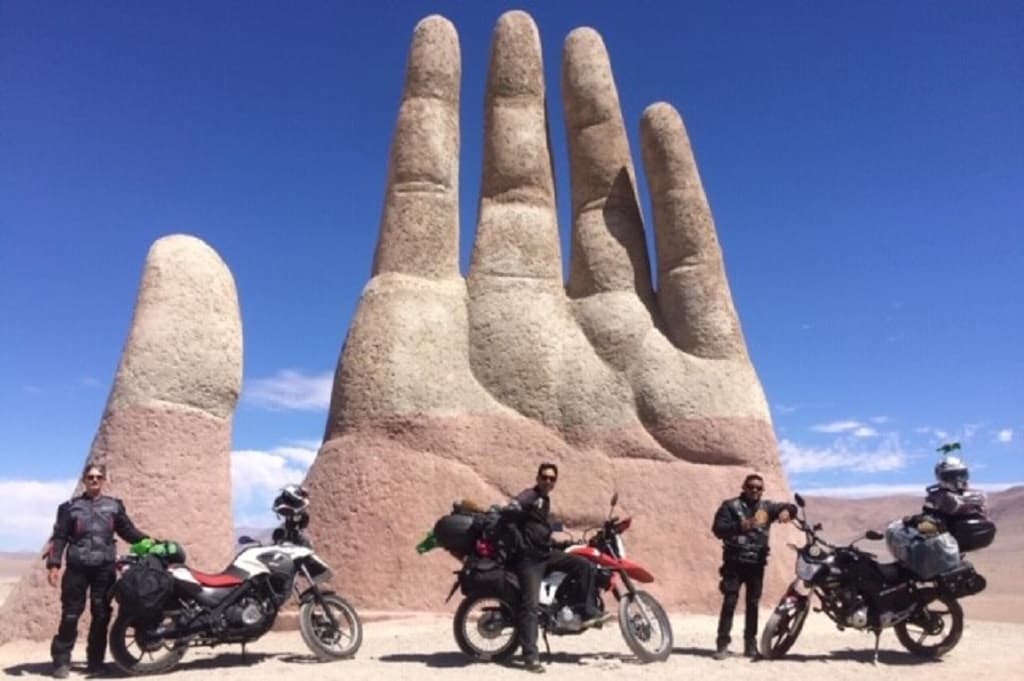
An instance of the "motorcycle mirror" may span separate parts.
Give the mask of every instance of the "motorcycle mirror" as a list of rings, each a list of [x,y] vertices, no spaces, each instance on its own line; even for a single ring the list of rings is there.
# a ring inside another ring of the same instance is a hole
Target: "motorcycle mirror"
[[[805,501],[803,497],[798,493],[794,494],[795,501],[798,506],[802,508],[805,507]]]
[[[876,541],[884,539],[884,535],[882,533],[875,530],[868,530],[865,535],[865,538],[872,541]]]
[[[618,498],[618,494],[616,491],[612,496],[610,504],[613,509],[617,504]]]
[[[564,523],[560,522],[553,522],[550,526],[552,532],[563,532],[565,528],[564,527]]]
[[[816,532],[820,531],[824,528],[823,527],[822,523],[819,522],[814,524],[812,529]]]
[[[243,535],[237,538],[238,544],[247,544],[258,543],[256,539],[248,535]]]

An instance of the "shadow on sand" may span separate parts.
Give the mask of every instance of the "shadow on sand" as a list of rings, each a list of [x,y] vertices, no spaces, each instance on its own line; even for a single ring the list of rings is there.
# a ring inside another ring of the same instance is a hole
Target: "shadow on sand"
[[[865,664],[873,664],[874,658],[873,648],[864,648],[858,649],[847,648],[839,650],[834,650],[826,654],[811,654],[789,653],[782,659],[796,661],[826,661],[833,660],[853,662]],[[942,660],[920,657],[905,651],[883,649],[879,651],[878,663],[886,665],[909,666],[932,664]]]
[[[480,664],[492,664],[473,660],[461,652],[439,652],[426,654],[407,653],[384,655],[378,658],[381,662],[394,662],[418,663],[433,668],[462,668]],[[549,655],[542,653],[539,658],[545,665],[553,663],[586,665],[608,660],[630,664],[638,662],[634,656],[616,653],[587,653],[583,654],[556,652]],[[517,656],[502,665],[512,668],[522,667],[521,659]]]
[[[379,661],[393,663],[420,663],[432,668],[462,668],[479,663],[460,652],[438,652],[426,654],[406,653],[383,655],[379,657]]]
[[[826,653],[807,654],[795,653],[788,653],[778,662],[803,662],[844,661],[865,664],[873,664],[874,653],[872,648],[855,649],[847,648]],[[879,651],[878,664],[899,666],[920,665],[936,662],[937,660],[919,657],[902,650],[883,650]],[[708,658],[713,658],[715,650],[711,648],[683,647],[677,647],[672,650],[673,655],[685,655]],[[760,658],[748,660],[753,663],[771,665],[773,661]],[[743,656],[734,652],[730,659],[743,660]]]

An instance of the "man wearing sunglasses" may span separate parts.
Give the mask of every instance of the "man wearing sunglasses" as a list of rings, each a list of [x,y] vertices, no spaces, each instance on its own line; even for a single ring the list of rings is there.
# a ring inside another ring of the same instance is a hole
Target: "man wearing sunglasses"
[[[514,563],[521,591],[520,636],[525,668],[532,672],[545,672],[544,667],[540,664],[537,645],[539,596],[541,579],[549,571],[564,571],[575,578],[585,599],[584,627],[594,626],[603,622],[604,615],[596,604],[594,567],[584,559],[552,548],[561,545],[551,540],[552,529],[549,519],[551,502],[549,496],[557,483],[558,469],[554,463],[542,463],[538,468],[536,484],[517,495],[503,511],[503,516],[508,520],[513,539],[513,551],[516,555]]]
[[[739,588],[745,584],[744,656],[757,657],[758,604],[762,589],[764,571],[769,552],[769,529],[772,522],[787,522],[797,513],[794,504],[763,501],[764,481],[760,475],[750,474],[745,478],[740,496],[723,502],[716,513],[712,528],[714,535],[723,542],[723,563],[720,569],[720,590],[724,597],[718,624],[715,659],[727,659],[734,612],[739,598]]]
[[[51,644],[54,678],[66,678],[70,671],[70,659],[77,635],[78,621],[85,608],[87,590],[91,617],[87,649],[87,674],[103,673],[113,588],[116,579],[115,564],[116,557],[115,534],[131,544],[148,537],[136,528],[127,515],[122,500],[101,494],[107,473],[104,465],[89,463],[83,471],[81,480],[84,492],[59,506],[53,533],[46,556],[49,584],[57,587],[63,554],[67,550],[66,570],[60,580],[62,612],[58,631]]]

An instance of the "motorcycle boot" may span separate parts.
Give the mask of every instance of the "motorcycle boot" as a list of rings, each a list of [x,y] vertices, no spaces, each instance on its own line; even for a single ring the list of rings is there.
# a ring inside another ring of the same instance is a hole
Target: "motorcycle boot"
[[[540,661],[538,656],[529,656],[524,659],[524,670],[534,673],[545,673],[546,669]]]
[[[727,659],[732,656],[729,650],[729,641],[724,641],[720,640],[716,642],[716,650],[713,655],[713,659],[721,661]]]
[[[747,639],[744,644],[744,656],[748,658],[757,659],[760,657],[756,641],[751,639]]]
[[[61,679],[65,679],[69,677],[70,671],[70,664],[59,663],[54,665],[52,674],[53,678]]]

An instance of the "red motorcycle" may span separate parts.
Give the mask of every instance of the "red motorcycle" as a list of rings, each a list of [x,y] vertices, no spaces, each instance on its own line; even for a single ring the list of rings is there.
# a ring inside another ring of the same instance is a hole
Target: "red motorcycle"
[[[498,512],[494,509],[483,513],[465,510],[457,505],[454,513],[444,517],[418,548],[421,553],[435,546],[446,548],[464,563],[447,598],[460,589],[464,597],[456,611],[453,624],[455,640],[464,653],[479,661],[506,661],[515,653],[519,644],[519,609],[521,600],[516,575],[507,563],[499,529]],[[604,611],[609,593],[617,601],[619,628],[630,650],[643,662],[664,661],[672,651],[672,634],[670,622],[663,607],[651,594],[636,587],[636,583],[649,583],[655,580],[648,570],[627,558],[621,534],[631,526],[631,518],[612,517],[618,494],[612,497],[609,516],[602,526],[585,531],[582,543],[571,545],[566,552],[585,558],[595,565],[599,607]],[[547,635],[578,635],[588,630],[583,625],[583,606],[575,583],[565,572],[548,572],[540,584],[538,627],[550,655]],[[462,532],[451,532],[450,527],[462,523]],[[444,521],[449,531],[437,532]]]

